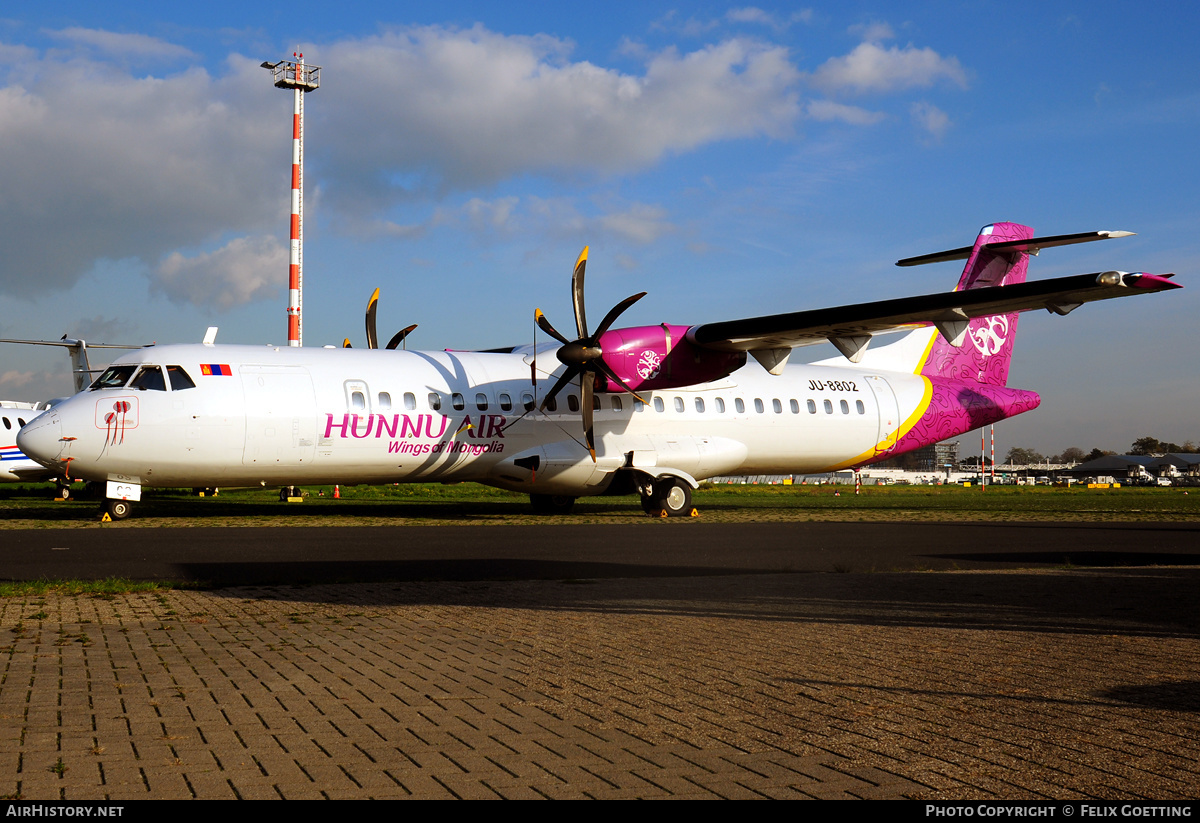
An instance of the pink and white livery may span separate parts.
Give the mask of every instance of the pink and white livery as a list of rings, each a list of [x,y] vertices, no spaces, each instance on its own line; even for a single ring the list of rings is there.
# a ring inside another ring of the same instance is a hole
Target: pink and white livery
[[[577,261],[572,287],[577,337],[561,335],[538,310],[537,324],[558,343],[477,352],[225,346],[206,344],[154,347],[120,358],[87,390],[32,420],[17,437],[21,450],[52,470],[107,484],[108,509],[113,518],[125,517],[144,487],[472,481],[529,493],[537,510],[564,511],[580,495],[640,494],[647,510],[679,515],[691,513],[691,491],[701,479],[719,475],[817,472],[870,464],[1036,408],[1038,394],[1006,386],[1019,312],[1042,308],[1063,316],[1085,302],[1178,288],[1168,275],[1107,271],[1027,283],[1028,256],[1046,248],[1128,235],[1118,231],[1035,238],[1028,227],[1001,222],[982,229],[973,246],[898,262],[907,265],[966,259],[965,268],[954,292],[693,326],[613,327],[617,317],[643,294],[620,302],[591,333],[584,312],[583,280],[587,248]],[[809,364],[786,365],[792,348],[829,340],[844,356]],[[907,331],[889,346],[868,347],[876,334]]]

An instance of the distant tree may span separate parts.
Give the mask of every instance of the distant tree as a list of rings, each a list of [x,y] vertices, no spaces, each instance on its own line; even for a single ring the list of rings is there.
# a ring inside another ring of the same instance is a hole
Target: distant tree
[[[1009,450],[1006,460],[1007,464],[1022,465],[1030,465],[1038,463],[1045,462],[1046,459],[1044,455],[1031,449],[1017,448],[1013,448]]]
[[[1068,464],[1084,462],[1087,457],[1086,453],[1081,448],[1075,447],[1068,447],[1052,462]]]
[[[1130,454],[1137,455],[1145,455],[1171,453],[1184,453],[1185,447],[1178,444],[1167,441],[1160,441],[1152,437],[1143,437],[1134,441],[1131,447]]]
[[[1133,455],[1148,455],[1161,451],[1161,444],[1158,439],[1151,437],[1141,437],[1134,441],[1130,448],[1129,453]]]
[[[1105,456],[1109,456],[1115,454],[1115,452],[1104,450],[1097,448],[1093,448],[1086,458],[1084,462],[1089,462]]]

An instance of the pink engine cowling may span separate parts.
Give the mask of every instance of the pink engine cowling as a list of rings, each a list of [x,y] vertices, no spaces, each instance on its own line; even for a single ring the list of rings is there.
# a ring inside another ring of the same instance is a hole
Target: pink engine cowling
[[[719,352],[698,347],[685,338],[690,326],[661,325],[615,329],[605,332],[599,339],[605,363],[635,391],[665,389],[703,383],[729,375],[746,363],[746,354],[742,352]],[[602,375],[597,374],[597,387],[610,392],[620,392],[623,388]]]

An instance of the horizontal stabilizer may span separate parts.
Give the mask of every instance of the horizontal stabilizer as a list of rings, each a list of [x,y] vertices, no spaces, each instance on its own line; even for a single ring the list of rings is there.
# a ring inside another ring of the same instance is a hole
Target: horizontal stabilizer
[[[1131,236],[1136,233],[1124,231],[1095,231],[1089,232],[1000,242],[987,244],[988,250],[994,252],[1011,252],[1037,255],[1040,249]],[[973,251],[974,246],[967,246],[962,248],[898,260],[896,266],[907,267],[933,263],[968,259]]]

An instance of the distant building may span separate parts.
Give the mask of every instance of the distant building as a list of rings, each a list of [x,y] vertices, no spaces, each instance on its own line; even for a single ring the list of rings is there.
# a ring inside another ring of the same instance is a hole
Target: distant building
[[[952,471],[958,467],[959,441],[942,441],[872,465],[882,468],[894,468],[917,472],[944,472],[948,466]]]

